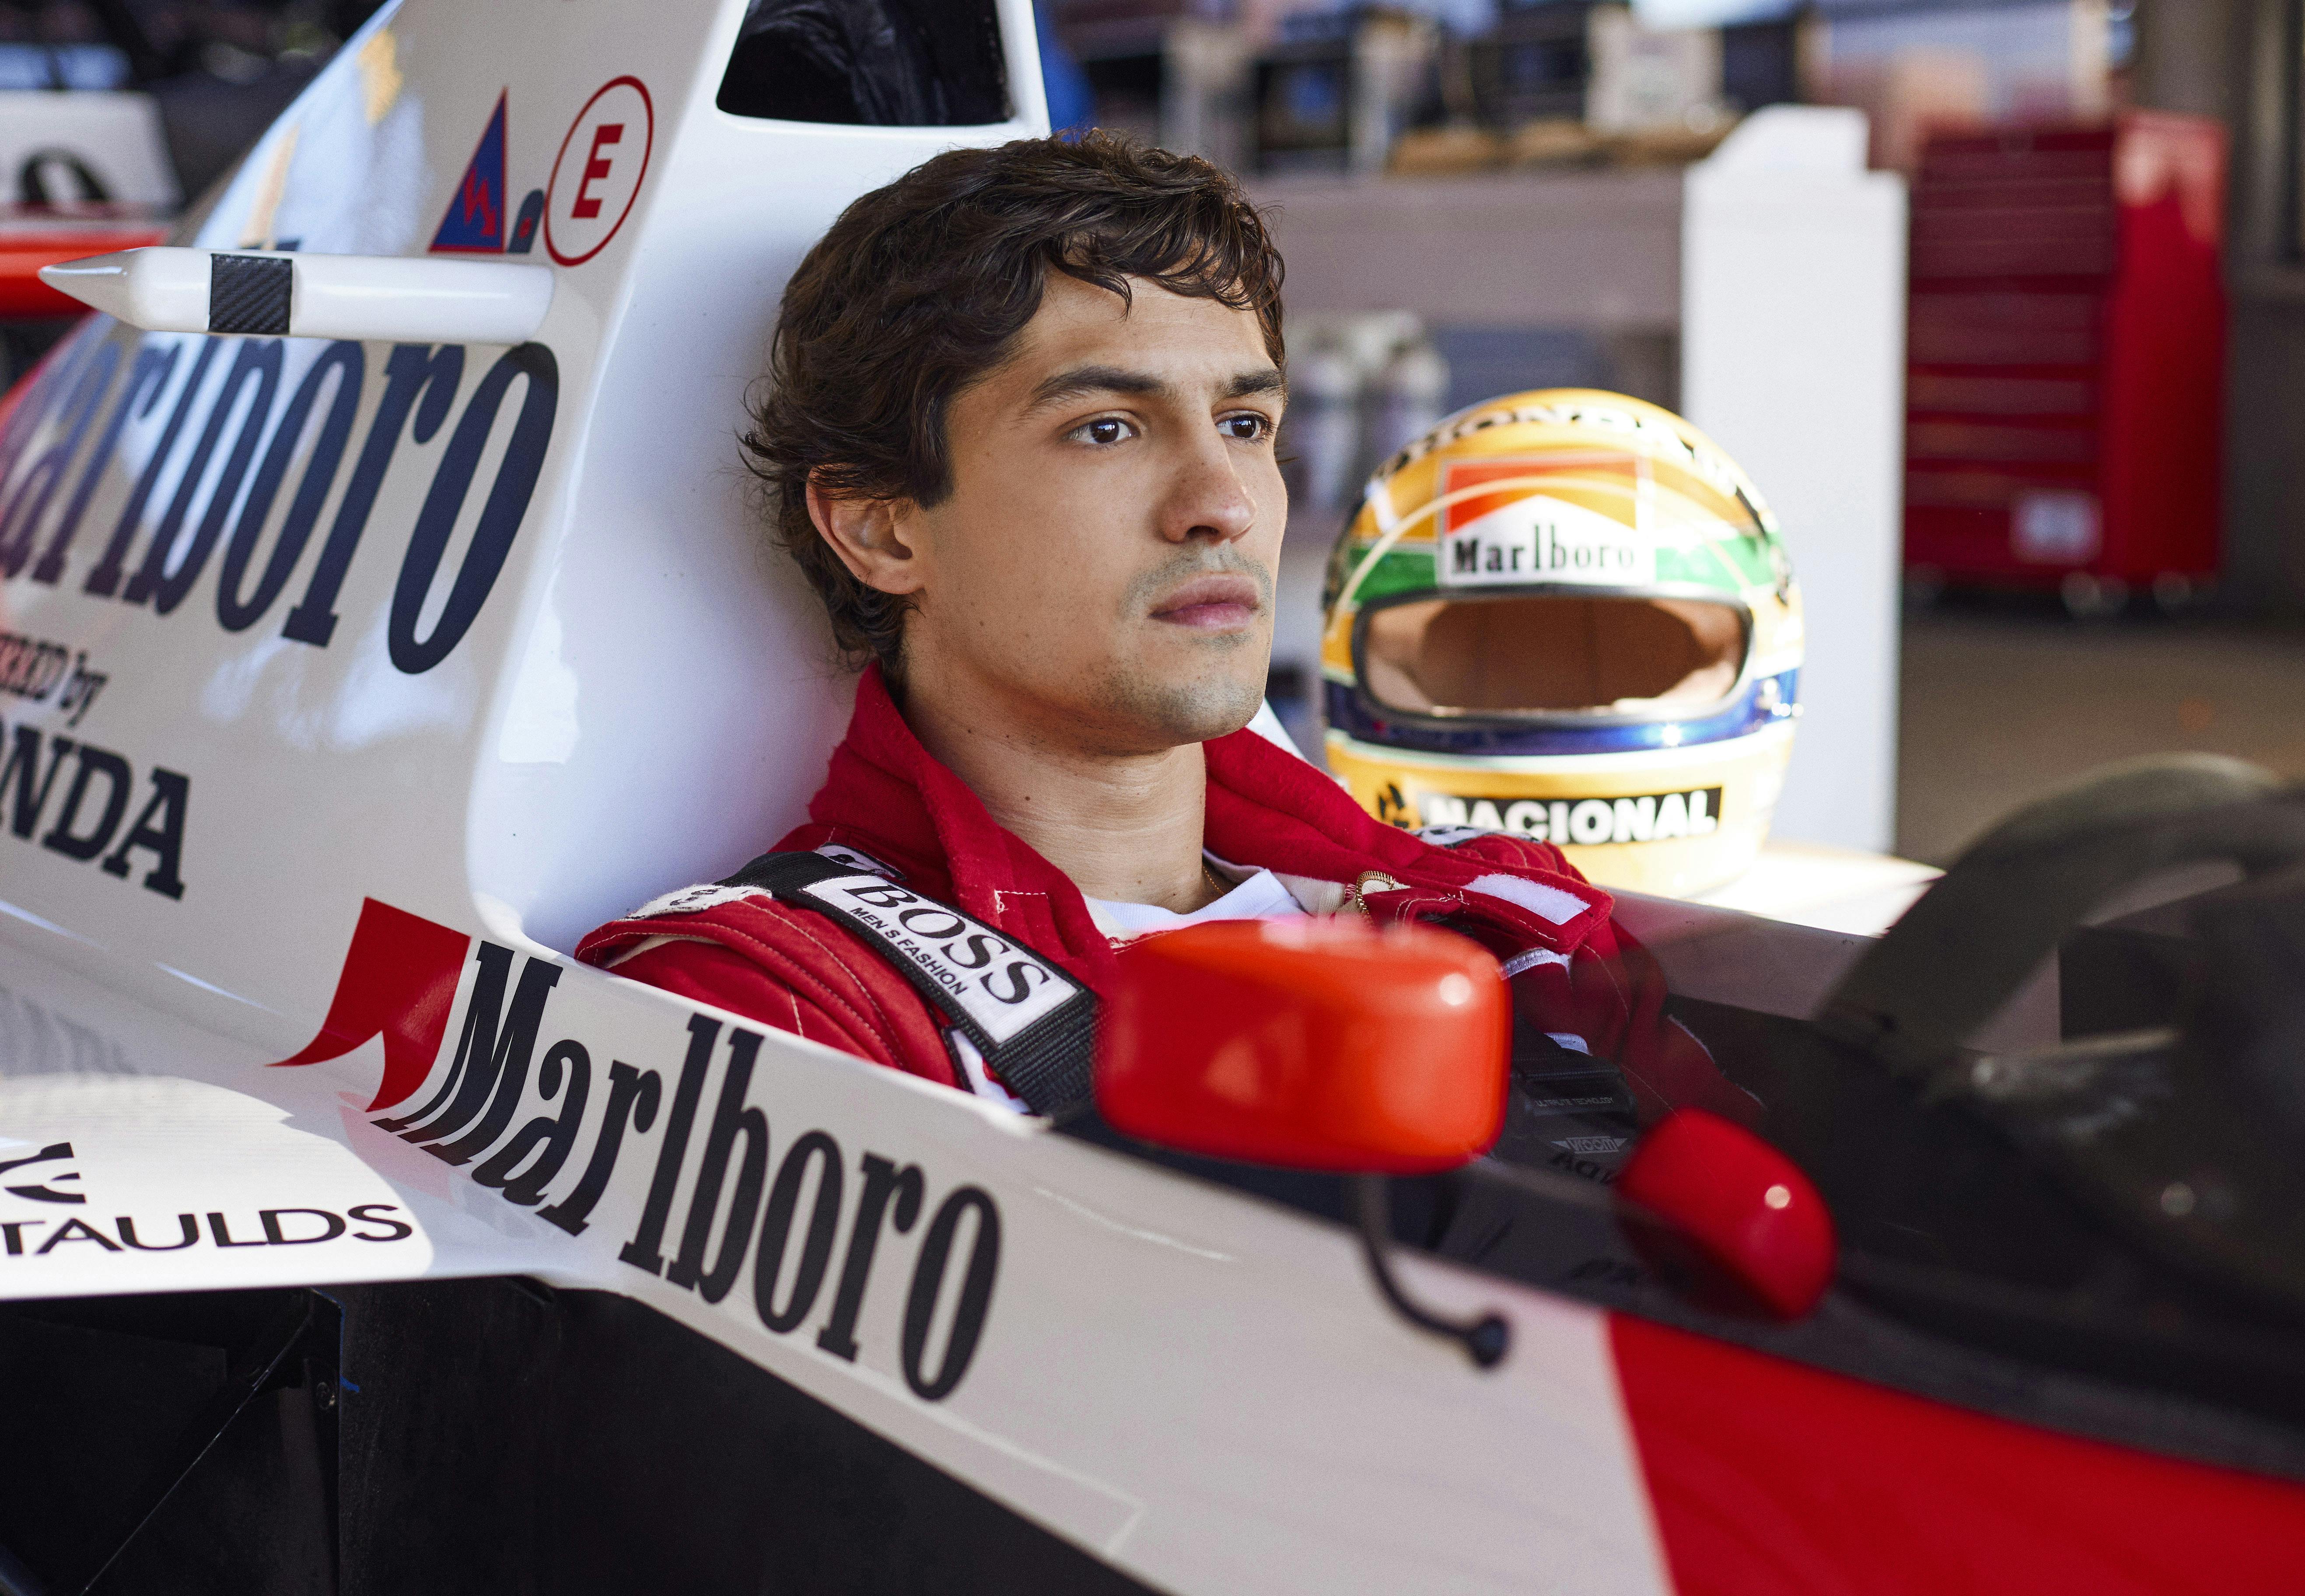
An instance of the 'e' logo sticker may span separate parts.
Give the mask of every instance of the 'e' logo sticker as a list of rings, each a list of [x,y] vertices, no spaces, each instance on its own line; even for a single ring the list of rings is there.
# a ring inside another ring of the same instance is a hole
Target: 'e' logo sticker
[[[544,230],[548,253],[561,266],[574,266],[592,258],[611,240],[633,207],[645,175],[652,145],[652,101],[643,83],[628,74],[610,81],[590,98],[564,139],[546,192]]]

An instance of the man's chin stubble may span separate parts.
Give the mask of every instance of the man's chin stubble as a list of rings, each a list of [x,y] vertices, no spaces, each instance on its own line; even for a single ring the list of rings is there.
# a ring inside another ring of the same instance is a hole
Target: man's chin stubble
[[[1233,679],[1217,670],[1187,681],[1163,680],[1117,669],[1105,675],[1092,696],[1093,714],[1144,752],[1208,741],[1240,730],[1254,718],[1263,698],[1257,684]],[[1253,640],[1242,636],[1243,645]]]

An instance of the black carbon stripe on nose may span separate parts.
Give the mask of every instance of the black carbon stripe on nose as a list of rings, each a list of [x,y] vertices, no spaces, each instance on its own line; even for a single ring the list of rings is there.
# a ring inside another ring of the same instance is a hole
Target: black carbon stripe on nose
[[[217,253],[212,255],[208,331],[220,334],[285,336],[289,332],[293,268],[292,260],[280,258]]]

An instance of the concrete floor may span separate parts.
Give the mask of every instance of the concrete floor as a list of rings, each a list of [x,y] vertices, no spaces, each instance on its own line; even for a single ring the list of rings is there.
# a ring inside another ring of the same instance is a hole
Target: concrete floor
[[[2131,620],[2073,623],[2054,611],[1945,608],[1909,617],[1904,626],[1897,850],[1909,858],[1944,865],[1999,817],[2100,764],[2157,752],[2203,751],[2247,759],[2292,779],[2305,780],[2305,633],[2217,621]]]

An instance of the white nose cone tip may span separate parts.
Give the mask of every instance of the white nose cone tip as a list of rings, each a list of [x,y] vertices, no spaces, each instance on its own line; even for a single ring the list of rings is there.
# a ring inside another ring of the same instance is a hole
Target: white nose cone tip
[[[552,269],[539,264],[155,247],[87,258],[40,269],[43,282],[121,321],[147,331],[339,339],[512,345],[528,340],[542,323],[555,288]]]

